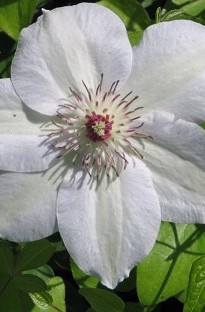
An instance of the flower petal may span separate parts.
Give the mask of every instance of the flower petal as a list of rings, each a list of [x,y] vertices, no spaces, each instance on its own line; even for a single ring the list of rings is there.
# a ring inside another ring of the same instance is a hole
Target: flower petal
[[[56,218],[56,208],[57,184],[51,177],[51,171],[49,171],[45,174],[39,173],[28,174],[16,173],[0,173],[0,196],[1,200],[0,209],[1,218],[0,227],[0,237],[6,239],[13,241],[27,241],[40,239],[49,235],[57,231]]]
[[[12,66],[12,81],[18,94],[25,103],[33,109],[45,114],[52,115],[56,113],[57,106],[62,98],[67,98],[70,93],[69,87],[73,88],[77,91],[84,91],[82,81],[83,79],[89,88],[96,88],[99,83],[100,75],[104,73],[104,84],[109,86],[119,78],[122,82],[126,80],[131,71],[132,61],[132,51],[124,25],[120,19],[113,13],[109,10],[99,5],[85,3],[75,6],[60,8],[50,11],[44,11],[44,15],[34,24],[24,30],[21,34],[18,48]]]
[[[162,220],[169,221],[187,223],[204,223],[205,221],[205,141],[205,131],[197,125],[183,120],[179,120],[175,121],[173,115],[168,113],[154,112],[144,117],[144,125],[141,129],[142,132],[152,135],[153,140],[143,140],[144,148],[143,154],[145,162],[152,172],[153,182],[159,198],[162,212]]]
[[[163,22],[152,26],[147,29],[140,44],[134,48],[133,65],[132,73],[127,84],[128,89],[133,89],[139,97],[138,102],[140,106],[144,106],[147,111],[153,109],[166,111],[174,113],[176,118],[181,118],[190,121],[199,122],[205,119],[205,86],[205,27],[200,24],[184,20],[182,21]]]
[[[90,183],[88,175],[83,179],[80,173],[76,173],[73,177],[69,171],[59,190],[57,206],[57,214],[59,229],[66,246],[71,255],[79,266],[87,273],[96,275],[101,278],[102,283],[108,287],[113,288],[121,281],[128,276],[131,269],[149,253],[156,239],[160,224],[160,210],[159,203],[150,176],[149,172],[143,162],[137,159],[136,162],[130,159],[126,170],[120,173],[120,177],[109,183],[106,176],[96,189]]]
[[[2,79],[0,82],[0,170],[23,172],[43,171],[54,164],[57,156],[57,152],[49,152],[49,143],[45,141],[47,138],[40,127],[44,124],[51,122],[50,118],[44,116],[34,112],[24,106],[15,92],[11,83],[10,79]]]

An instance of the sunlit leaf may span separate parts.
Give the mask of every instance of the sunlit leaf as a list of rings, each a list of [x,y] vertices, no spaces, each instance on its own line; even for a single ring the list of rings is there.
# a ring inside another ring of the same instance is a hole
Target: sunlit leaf
[[[39,293],[31,293],[30,296],[33,301],[37,307],[44,310],[44,309],[47,310],[51,307],[53,300],[52,296],[47,292],[43,292]],[[33,308],[33,310],[36,310],[36,308]]]
[[[31,23],[36,7],[38,0],[23,0],[13,1],[7,0],[9,1],[4,1],[2,5],[0,5],[0,29],[1,29],[5,32],[12,38],[15,40],[17,39],[22,28],[27,26]]]
[[[184,312],[201,312],[202,309],[205,304],[205,255],[194,262],[190,273],[190,277],[187,294],[187,298],[184,307]]]
[[[163,222],[161,228],[157,242],[149,256],[138,266],[137,283],[138,294],[142,303],[146,305],[155,305],[159,302],[163,301],[179,293],[188,286],[189,275],[192,263],[197,259],[204,254],[204,238],[205,240],[204,226],[200,225],[191,225],[167,223]]]
[[[99,2],[98,3],[110,9],[120,17],[124,23],[126,27],[129,34],[129,38],[131,39],[131,44],[134,45],[139,42],[139,40],[141,37],[144,29],[150,25],[151,23],[150,19],[147,13],[140,3],[135,0],[103,0]],[[135,35],[133,34],[136,33]]]
[[[193,0],[172,0],[173,3],[180,6],[190,2]]]
[[[194,2],[193,2],[182,7],[182,9],[185,13],[190,15],[191,16],[196,16],[198,15],[205,10],[205,1],[203,0],[198,0]]]
[[[50,279],[47,281],[48,291],[41,293],[30,294],[31,297],[36,306],[30,311],[33,312],[41,312],[43,308],[46,312],[52,312],[57,311],[66,312],[65,295],[65,286],[63,280],[59,277],[55,277]]]
[[[81,288],[79,291],[80,294],[85,297],[85,298],[89,303],[94,310],[96,312],[123,312],[125,307],[124,303],[120,297],[119,297],[115,294],[105,290],[89,288]]]

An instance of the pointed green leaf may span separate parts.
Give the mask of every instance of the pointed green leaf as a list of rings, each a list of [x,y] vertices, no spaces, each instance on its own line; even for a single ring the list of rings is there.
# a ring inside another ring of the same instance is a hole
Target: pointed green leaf
[[[204,226],[200,225],[194,226],[196,225],[176,224],[163,222],[160,231],[157,241],[153,249],[147,258],[138,266],[137,275],[137,284],[138,294],[141,302],[146,305],[154,305],[171,297],[179,293],[188,286],[189,273],[193,262],[201,256],[204,252],[204,238],[205,240]]]
[[[187,298],[185,302],[184,308],[183,312],[201,312],[205,304],[205,255],[194,262],[190,273],[190,278],[188,287]]]
[[[40,278],[36,276],[29,274],[25,274],[20,276],[14,277],[14,279],[13,280],[17,288],[25,292],[31,293],[34,292],[39,292],[47,290],[47,286],[45,282]]]
[[[23,272],[21,271],[37,268],[45,264],[50,258],[55,251],[55,248],[49,241],[45,240],[39,240],[41,241],[37,241],[26,244],[26,245],[23,249],[19,254],[17,258],[15,269],[15,272]]]
[[[108,312],[106,311],[113,312],[120,312],[124,311],[124,307],[125,307],[124,303],[120,297],[119,297],[115,294],[105,290],[89,288],[81,288],[79,291],[80,294],[85,297],[85,298],[89,303],[94,310],[96,312]]]

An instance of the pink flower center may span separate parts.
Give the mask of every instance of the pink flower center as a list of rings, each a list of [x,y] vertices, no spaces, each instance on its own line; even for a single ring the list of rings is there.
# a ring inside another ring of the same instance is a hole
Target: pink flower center
[[[86,115],[86,119],[88,120],[86,123],[87,135],[91,140],[95,142],[98,141],[102,141],[107,139],[111,137],[112,126],[114,122],[113,120],[109,120],[111,119],[109,115],[107,114],[104,116],[100,114],[96,114],[95,112],[92,112],[91,115]]]
[[[142,133],[143,122],[138,114],[139,109],[140,111],[144,107],[137,106],[135,102],[139,96],[130,97],[132,92],[119,94],[118,88],[119,80],[112,83],[111,87],[107,91],[103,90],[103,75],[102,73],[100,82],[96,89],[90,89],[83,80],[82,82],[86,92],[70,89],[71,94],[58,109],[57,116],[60,122],[52,122],[58,128],[50,133],[49,137],[55,137],[52,143],[52,147],[59,150],[59,157],[64,157],[69,154],[70,161],[74,164],[82,166],[83,171],[87,172],[91,176],[99,181],[104,174],[115,177],[118,176],[123,168],[125,169],[128,163],[127,155],[136,156],[142,158],[144,157],[138,149],[139,147],[138,141],[142,139],[152,139],[152,137]]]

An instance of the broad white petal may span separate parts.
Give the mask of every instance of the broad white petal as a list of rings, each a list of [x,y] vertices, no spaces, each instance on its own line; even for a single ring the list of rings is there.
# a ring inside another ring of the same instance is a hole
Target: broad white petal
[[[174,113],[176,118],[181,118],[190,121],[199,122],[205,119],[205,56],[205,27],[200,24],[184,20],[182,21],[176,21],[159,23],[148,28],[144,33],[143,38],[139,45],[134,48],[133,65],[132,73],[126,87],[128,90],[133,89],[139,97],[138,102],[139,106],[144,106],[147,111],[151,109],[162,110]]]
[[[14,90],[13,86],[10,79],[0,79],[0,134],[8,134],[13,133],[18,134],[41,135],[45,133],[42,131],[43,125],[49,126],[47,125],[52,122],[52,118],[35,112],[24,105]]]
[[[160,209],[158,199],[155,192],[149,172],[145,165],[139,160],[134,161],[129,158],[129,164],[125,170],[112,182],[108,182],[107,177],[98,185],[97,190],[89,180],[88,174],[84,179],[79,172],[72,176],[69,171],[59,190],[57,206],[57,214],[59,230],[69,252],[79,266],[86,272],[98,276],[103,284],[112,289],[122,280],[129,275],[130,270],[148,254],[152,247],[156,239],[160,224]]]
[[[162,212],[162,220],[169,221],[187,223],[205,223],[205,131],[195,124],[182,120],[175,121],[173,115],[168,113],[155,112],[144,117],[144,126],[140,128],[142,132],[152,135],[153,140],[143,140],[144,150],[142,152],[146,164],[152,172],[153,182],[159,198]]]
[[[49,118],[34,112],[28,108],[25,107],[16,94],[11,83],[10,79],[2,79],[0,82],[0,170],[14,171],[19,172],[26,172],[41,171],[46,169],[56,161],[57,153],[52,151],[49,147],[51,143],[46,142],[47,137],[45,135],[45,130],[43,133],[42,126],[52,121]]]
[[[32,135],[15,135],[15,132],[11,132],[10,134],[0,134],[0,170],[19,172],[33,172],[42,171],[47,169],[59,161],[57,157],[59,153],[58,151],[52,149],[51,143],[46,144],[46,138]]]
[[[67,98],[71,94],[69,87],[73,88],[79,92],[85,92],[82,82],[83,79],[88,88],[96,88],[99,83],[101,74],[104,73],[104,84],[110,87],[113,82],[119,79],[122,82],[126,80],[131,71],[132,61],[132,52],[131,48],[124,25],[120,19],[108,9],[96,4],[83,3],[76,6],[71,6],[60,8],[50,11],[45,11],[43,16],[34,24],[22,31],[19,43],[12,66],[12,81],[18,94],[25,103],[33,109],[45,114],[54,115],[61,98]]]
[[[0,173],[0,196],[1,200],[0,207],[1,220],[0,225],[0,237],[6,239],[13,241],[30,241],[40,239],[52,234],[57,230],[56,215],[56,207],[57,187],[61,181],[59,177],[54,176],[54,170],[57,168],[53,168],[45,173],[34,173],[30,174],[14,173]]]

